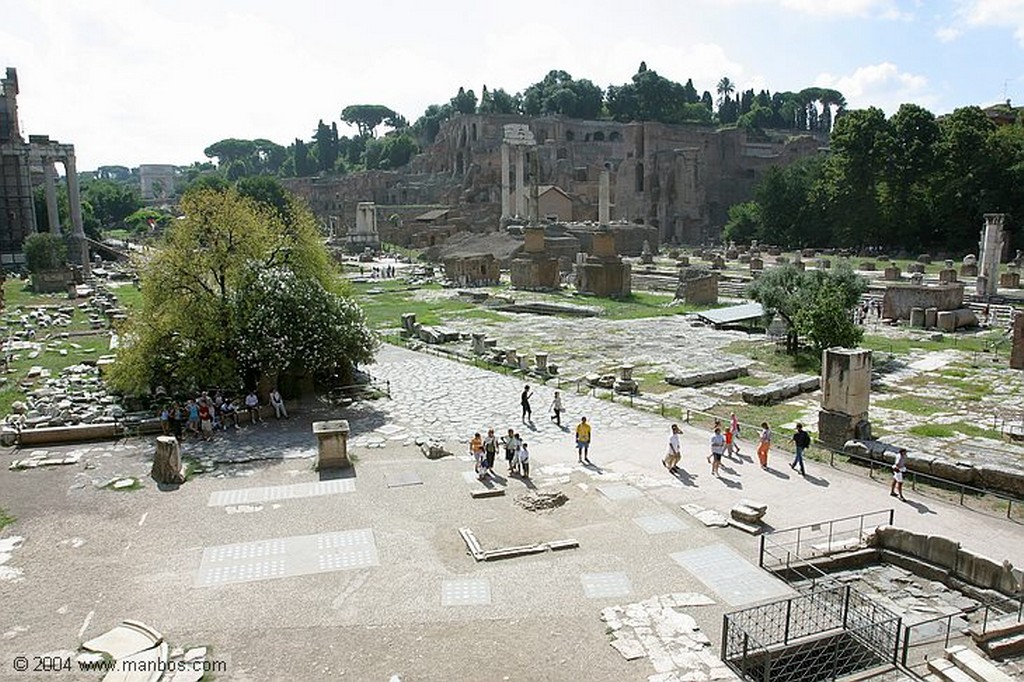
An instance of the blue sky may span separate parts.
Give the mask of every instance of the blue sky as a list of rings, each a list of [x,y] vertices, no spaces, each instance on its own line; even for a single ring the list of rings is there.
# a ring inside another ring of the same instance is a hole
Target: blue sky
[[[498,3],[458,0],[350,2],[294,0],[23,0],[7,3],[0,26],[0,66],[19,69],[22,132],[44,134],[76,145],[81,170],[107,164],[186,163],[202,159],[205,146],[224,137],[267,138],[282,144],[311,136],[318,120],[337,120],[343,106],[356,103],[384,103],[414,121],[428,104],[447,101],[461,85],[479,94],[482,85],[518,92],[556,67],[604,87],[629,81],[641,60],[663,75],[713,92],[718,79],[726,75],[742,89],[798,90],[815,84],[842,90],[851,107],[879,106],[891,115],[902,102],[915,102],[939,114],[967,104],[989,105],[1007,98],[1024,105],[1024,0],[575,0]]]

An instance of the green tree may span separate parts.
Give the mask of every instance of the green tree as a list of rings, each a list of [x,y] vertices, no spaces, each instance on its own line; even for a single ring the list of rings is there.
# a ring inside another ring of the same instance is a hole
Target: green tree
[[[108,180],[95,180],[83,184],[81,193],[83,201],[88,201],[91,205],[96,218],[102,227],[107,228],[117,226],[129,215],[142,206],[138,191],[132,186]]]
[[[523,112],[531,116],[557,114],[584,119],[595,119],[600,115],[603,102],[603,91],[588,79],[575,80],[566,71],[552,70],[540,81],[529,86],[524,90],[522,98]]]
[[[743,244],[748,244],[755,239],[759,240],[763,239],[760,208],[757,202],[751,201],[733,205],[729,208],[728,215],[729,219],[723,229],[723,239]]]
[[[67,247],[64,241],[60,236],[49,233],[36,232],[26,237],[23,243],[23,249],[26,261],[26,268],[32,273],[57,269],[65,264],[67,256]]]
[[[503,89],[499,88],[491,92],[484,85],[478,110],[482,114],[516,114],[521,113],[521,101],[518,95],[511,95]]]
[[[210,158],[216,158],[219,166],[226,166],[237,161],[244,161],[253,155],[256,149],[256,144],[251,140],[229,138],[213,143],[204,150],[204,155]]]
[[[462,87],[460,87],[457,94],[451,99],[450,104],[453,111],[462,114],[472,114],[476,112],[477,102],[477,98],[472,89],[467,91]]]
[[[160,384],[175,392],[213,385],[238,386],[243,378],[259,370],[239,355],[242,329],[238,302],[238,293],[249,281],[254,271],[285,268],[306,286],[318,286],[331,293],[342,293],[329,255],[322,243],[313,216],[293,198],[287,224],[275,209],[249,199],[234,189],[216,191],[203,189],[187,193],[181,200],[182,218],[173,223],[152,255],[139,264],[142,293],[141,309],[130,315],[122,330],[123,341],[110,375],[111,384],[122,391],[139,392]]]
[[[375,137],[375,129],[387,119],[393,119],[399,115],[391,109],[383,105],[372,104],[348,105],[342,110],[340,118],[344,122],[356,126],[360,137],[369,138]]]
[[[799,347],[799,336],[805,336],[817,349],[819,344],[842,345],[857,337],[855,330],[848,329],[845,325],[854,326],[851,312],[866,288],[866,282],[847,265],[841,263],[831,271],[819,270],[801,272],[792,264],[768,270],[752,283],[748,291],[750,297],[761,303],[768,315],[778,314],[788,324],[787,351],[795,354]]]
[[[718,98],[719,108],[728,99],[735,90],[735,84],[727,77],[722,77],[717,84],[716,89],[719,99]]]

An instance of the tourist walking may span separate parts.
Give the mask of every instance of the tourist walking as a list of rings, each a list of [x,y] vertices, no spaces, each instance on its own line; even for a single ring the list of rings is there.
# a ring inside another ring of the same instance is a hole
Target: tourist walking
[[[259,400],[255,391],[250,391],[245,398],[245,404],[247,412],[250,418],[251,423],[262,422],[259,407]]]
[[[893,475],[890,491],[890,495],[899,499],[905,501],[902,491],[904,478],[905,473],[907,469],[906,463],[907,459],[907,450],[904,448],[900,448],[896,459],[892,467]]]
[[[195,400],[190,398],[187,404],[188,422],[188,430],[195,435],[199,437],[200,422],[198,405]]]
[[[796,470],[799,466],[800,475],[805,476],[805,471],[803,457],[805,449],[811,445],[811,439],[808,433],[804,431],[802,423],[798,422],[796,425],[796,432],[793,434],[792,439],[795,446],[795,456],[790,468]]]
[[[551,419],[560,427],[560,415],[563,409],[560,391],[555,390],[551,408],[553,412]]]
[[[730,414],[729,438],[726,441],[731,445],[730,452],[730,456],[734,454],[739,455],[740,453],[740,449],[738,443],[738,439],[740,432],[740,426],[735,411]]]
[[[679,436],[680,434],[680,428],[675,424],[671,424],[671,435],[668,442],[668,452],[663,460],[663,464],[671,473],[675,473],[679,470],[677,465],[681,459],[681,449]]]
[[[483,442],[483,446],[485,455],[486,468],[489,473],[493,473],[493,468],[498,446],[498,441],[495,435],[494,429],[490,427]]]
[[[708,458],[712,466],[711,472],[713,476],[719,477],[718,473],[722,458],[726,448],[726,442],[720,426],[716,426],[710,442],[711,452]]]
[[[576,428],[575,435],[576,445],[578,453],[578,462],[581,463],[591,464],[589,457],[589,447],[591,440],[591,426],[584,415]]]
[[[529,474],[530,456],[528,449],[527,442],[522,442],[517,453],[518,468],[522,477],[528,479],[530,478]]]
[[[185,413],[180,404],[176,401],[171,404],[169,419],[172,433],[177,441],[181,442],[183,435],[183,424],[185,417]]]
[[[213,439],[213,417],[208,399],[204,398],[199,400],[198,409],[198,413],[201,429],[201,434],[204,441],[209,441]]]
[[[486,462],[481,434],[478,431],[471,440],[469,444],[470,453],[474,460],[475,464],[475,470],[479,479],[483,480],[487,477]]]
[[[516,454],[518,450],[519,442],[518,437],[510,427],[506,436],[502,437],[502,442],[505,449],[505,454],[508,467],[508,473],[512,474],[514,470],[514,462]]]
[[[532,395],[532,392],[529,385],[526,385],[521,395],[522,419],[522,423],[532,423],[532,409],[529,400]]]
[[[771,444],[772,432],[767,422],[762,422],[757,453],[760,465],[763,470],[768,470],[768,456]]]

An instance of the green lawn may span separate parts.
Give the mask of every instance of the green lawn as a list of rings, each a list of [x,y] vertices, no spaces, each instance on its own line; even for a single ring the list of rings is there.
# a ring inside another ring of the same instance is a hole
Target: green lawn
[[[4,508],[0,508],[0,531],[6,526],[14,522],[15,518],[8,513]]]
[[[126,283],[115,287],[111,286],[110,291],[114,294],[118,301],[118,303],[128,311],[132,311],[141,308],[142,300],[141,290],[130,283]]]
[[[999,331],[990,331],[982,334],[966,336],[945,333],[940,341],[934,341],[928,336],[921,336],[917,338],[893,338],[879,335],[865,334],[860,346],[875,351],[880,351],[898,355],[908,355],[914,350],[929,351],[938,351],[954,349],[970,353],[982,353],[1009,358],[1009,344]]]
[[[946,403],[919,398],[911,395],[903,395],[899,396],[873,402],[873,406],[896,411],[900,411],[920,416],[930,416],[938,412],[948,411],[951,407]]]

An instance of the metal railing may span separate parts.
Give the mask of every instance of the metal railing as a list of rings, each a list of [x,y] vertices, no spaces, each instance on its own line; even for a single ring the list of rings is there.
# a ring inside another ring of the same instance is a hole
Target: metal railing
[[[896,665],[899,659],[900,618],[847,585],[823,588],[787,599],[727,614],[723,618],[721,659],[742,678],[762,682],[796,682],[806,680],[832,679],[882,665]]]
[[[829,580],[827,574],[811,565],[810,561],[838,552],[851,550],[863,546],[867,532],[881,525],[892,525],[894,520],[894,509],[888,509],[843,517],[765,533],[760,536],[758,566],[773,573],[785,569],[811,582],[813,588],[821,580]]]

